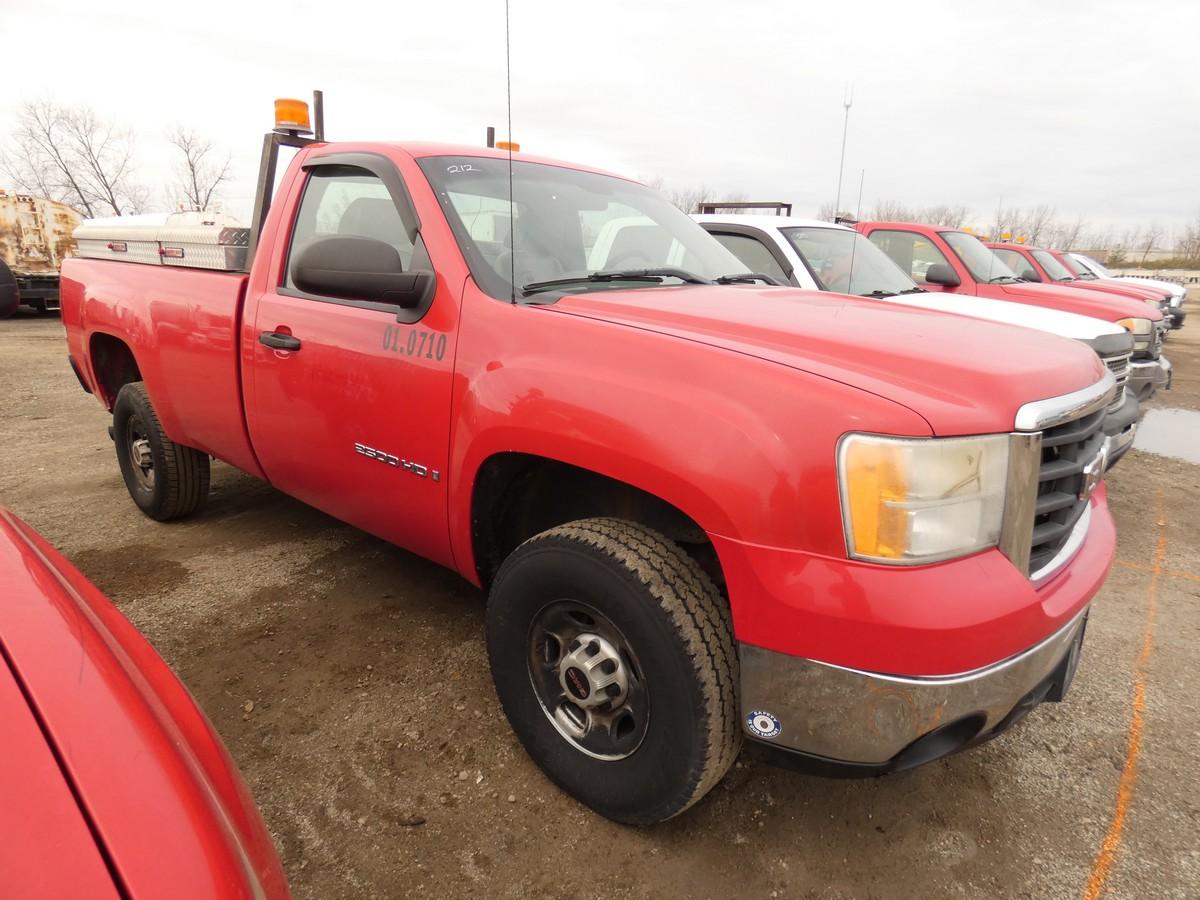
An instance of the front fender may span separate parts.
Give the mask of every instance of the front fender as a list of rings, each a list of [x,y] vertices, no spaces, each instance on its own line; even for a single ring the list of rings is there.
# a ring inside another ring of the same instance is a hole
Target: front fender
[[[928,436],[930,427],[916,413],[874,394],[776,363],[639,328],[557,313],[543,307],[505,304],[484,296],[468,283],[456,369],[449,505],[451,538],[459,571],[473,578],[471,496],[481,465],[495,453],[520,452],[567,463],[632,485],[680,509],[709,533],[759,544],[844,556],[835,464],[837,440],[849,430]]]

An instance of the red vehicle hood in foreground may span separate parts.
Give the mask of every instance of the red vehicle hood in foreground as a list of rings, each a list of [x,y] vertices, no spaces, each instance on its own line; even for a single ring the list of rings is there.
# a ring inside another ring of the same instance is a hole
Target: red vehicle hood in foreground
[[[611,290],[565,295],[547,309],[645,329],[764,359],[850,385],[901,403],[924,417],[937,435],[968,434],[1011,429],[1017,408],[1030,400],[1067,394],[1095,382],[1103,373],[1097,354],[1079,343],[1037,331],[936,312],[894,306],[837,294],[788,288],[737,286],[684,286],[634,290]]]
[[[106,597],[20,519],[0,507],[0,719],[4,724],[5,745],[0,775],[0,891],[5,897],[258,898],[286,898],[290,895],[271,838],[228,753],[189,694],[158,655]]]

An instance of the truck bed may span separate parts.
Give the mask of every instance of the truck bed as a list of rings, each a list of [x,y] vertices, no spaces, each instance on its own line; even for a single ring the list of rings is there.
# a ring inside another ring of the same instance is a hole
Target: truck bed
[[[111,408],[115,400],[104,367],[118,364],[123,352],[113,341],[127,347],[152,398],[164,431],[173,441],[196,448],[262,478],[262,473],[250,445],[243,411],[239,335],[247,278],[244,274],[70,257],[63,262],[61,287],[62,313],[70,355],[90,388]]]

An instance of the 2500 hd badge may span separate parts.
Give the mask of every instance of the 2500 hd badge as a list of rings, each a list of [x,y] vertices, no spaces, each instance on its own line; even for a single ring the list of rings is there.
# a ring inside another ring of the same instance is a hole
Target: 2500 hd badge
[[[422,478],[431,477],[434,482],[440,481],[440,471],[396,456],[356,442],[354,446],[355,452],[368,458],[376,460],[395,467],[405,469]]]

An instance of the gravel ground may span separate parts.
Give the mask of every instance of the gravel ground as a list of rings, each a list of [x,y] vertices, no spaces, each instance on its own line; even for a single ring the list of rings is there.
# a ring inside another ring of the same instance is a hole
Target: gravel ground
[[[1180,898],[1200,896],[1200,795],[1194,775],[1200,716],[1192,685],[1200,636],[1200,468],[1135,450],[1108,479],[1120,536],[1118,563],[1094,606],[1082,666],[1066,704],[1043,706],[1002,740],[909,773],[871,781],[829,781],[777,770],[746,757],[699,807],[664,825],[637,831],[601,820],[555,789],[523,754],[502,717],[489,678],[482,634],[482,595],[456,576],[325,516],[222,464],[214,464],[211,504],[193,520],[161,526],[143,517],[128,499],[105,431],[109,417],[72,377],[59,320],[22,314],[0,324],[0,501],[28,520],[107,593],[154,644],[205,708],[240,765],[274,835],[299,898],[466,896],[571,898],[612,897],[1079,897],[1090,887],[1107,897]],[[1166,349],[1176,366],[1176,387],[1153,405],[1200,410],[1200,327],[1198,323],[1172,336]]]

